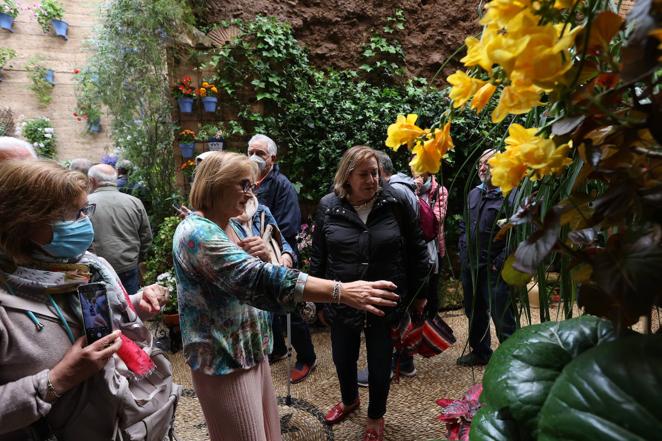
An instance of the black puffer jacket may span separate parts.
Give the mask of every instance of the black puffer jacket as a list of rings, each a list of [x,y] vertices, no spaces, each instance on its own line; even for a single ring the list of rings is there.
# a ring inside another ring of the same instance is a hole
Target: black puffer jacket
[[[378,193],[365,225],[348,202],[331,193],[321,199],[316,216],[311,259],[311,275],[344,282],[387,280],[396,284],[401,304],[407,305],[412,296],[418,292],[419,297],[427,295],[426,285],[429,268],[427,251],[416,216],[409,204],[402,200],[388,185]],[[329,321],[340,320],[345,325],[358,329],[379,318],[344,305],[329,305],[326,310]],[[388,320],[396,316],[393,308],[384,308]]]

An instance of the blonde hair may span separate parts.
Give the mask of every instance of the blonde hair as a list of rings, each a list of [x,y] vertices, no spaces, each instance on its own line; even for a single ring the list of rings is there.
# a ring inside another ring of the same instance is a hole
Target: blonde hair
[[[8,160],[0,162],[0,226],[0,248],[15,261],[26,259],[37,248],[31,237],[31,232],[35,226],[53,223],[62,219],[66,212],[76,208],[77,199],[87,192],[89,185],[87,177],[77,171],[68,170],[53,161],[41,160]]]
[[[350,194],[351,190],[347,182],[352,171],[362,162],[374,158],[379,167],[379,160],[375,151],[371,147],[363,145],[358,145],[352,147],[344,153],[339,163],[337,172],[336,172],[334,180],[334,191],[339,198],[345,198]]]
[[[213,210],[217,204],[222,202],[223,194],[241,179],[244,175],[249,175],[251,180],[254,181],[258,172],[257,165],[245,155],[232,152],[211,152],[196,168],[195,175],[189,197],[190,204],[193,209],[205,211]]]

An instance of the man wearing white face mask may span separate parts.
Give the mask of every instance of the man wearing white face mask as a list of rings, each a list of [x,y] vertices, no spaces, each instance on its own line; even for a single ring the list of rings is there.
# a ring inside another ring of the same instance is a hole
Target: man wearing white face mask
[[[463,219],[459,224],[459,249],[462,268],[462,281],[464,293],[464,309],[469,322],[469,338],[470,352],[458,358],[457,364],[464,366],[486,365],[492,355],[489,321],[491,316],[494,322],[498,339],[501,343],[516,330],[516,323],[509,289],[501,277],[500,273],[507,255],[506,240],[493,240],[499,229],[496,219],[508,217],[506,211],[502,206],[506,202],[500,190],[492,184],[490,167],[487,161],[496,154],[496,150],[491,149],[483,152],[477,166],[481,184],[470,191],[467,198],[468,225]],[[511,203],[516,192],[512,192],[507,202]]]
[[[260,204],[264,205],[270,209],[285,240],[290,244],[296,244],[296,236],[300,230],[301,216],[296,189],[286,176],[281,173],[277,162],[277,145],[271,138],[262,134],[256,134],[248,142],[248,157],[258,165],[259,173],[257,182],[256,195]],[[316,357],[309,330],[307,325],[297,313],[292,313],[292,343],[297,353],[297,360],[291,379],[294,384],[304,380],[314,368],[316,364]],[[274,348],[271,358],[274,361],[284,358],[287,352],[284,339],[283,328],[284,316],[275,315],[273,324]],[[292,266],[294,262],[288,262],[289,256],[286,253],[280,263],[286,266]]]

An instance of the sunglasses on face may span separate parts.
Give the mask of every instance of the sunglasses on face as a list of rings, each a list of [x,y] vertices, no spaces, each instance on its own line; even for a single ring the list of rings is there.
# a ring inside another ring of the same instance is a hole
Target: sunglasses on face
[[[76,220],[80,219],[84,216],[89,216],[94,214],[96,209],[96,204],[92,203],[88,203],[83,207],[79,209],[77,213]]]

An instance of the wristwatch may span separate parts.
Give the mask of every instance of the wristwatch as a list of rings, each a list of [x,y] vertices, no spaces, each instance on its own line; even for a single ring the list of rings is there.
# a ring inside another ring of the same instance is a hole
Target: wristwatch
[[[50,379],[49,374],[47,374],[47,390],[46,395],[44,398],[45,401],[51,403],[55,401],[61,397],[61,396],[56,390]]]

